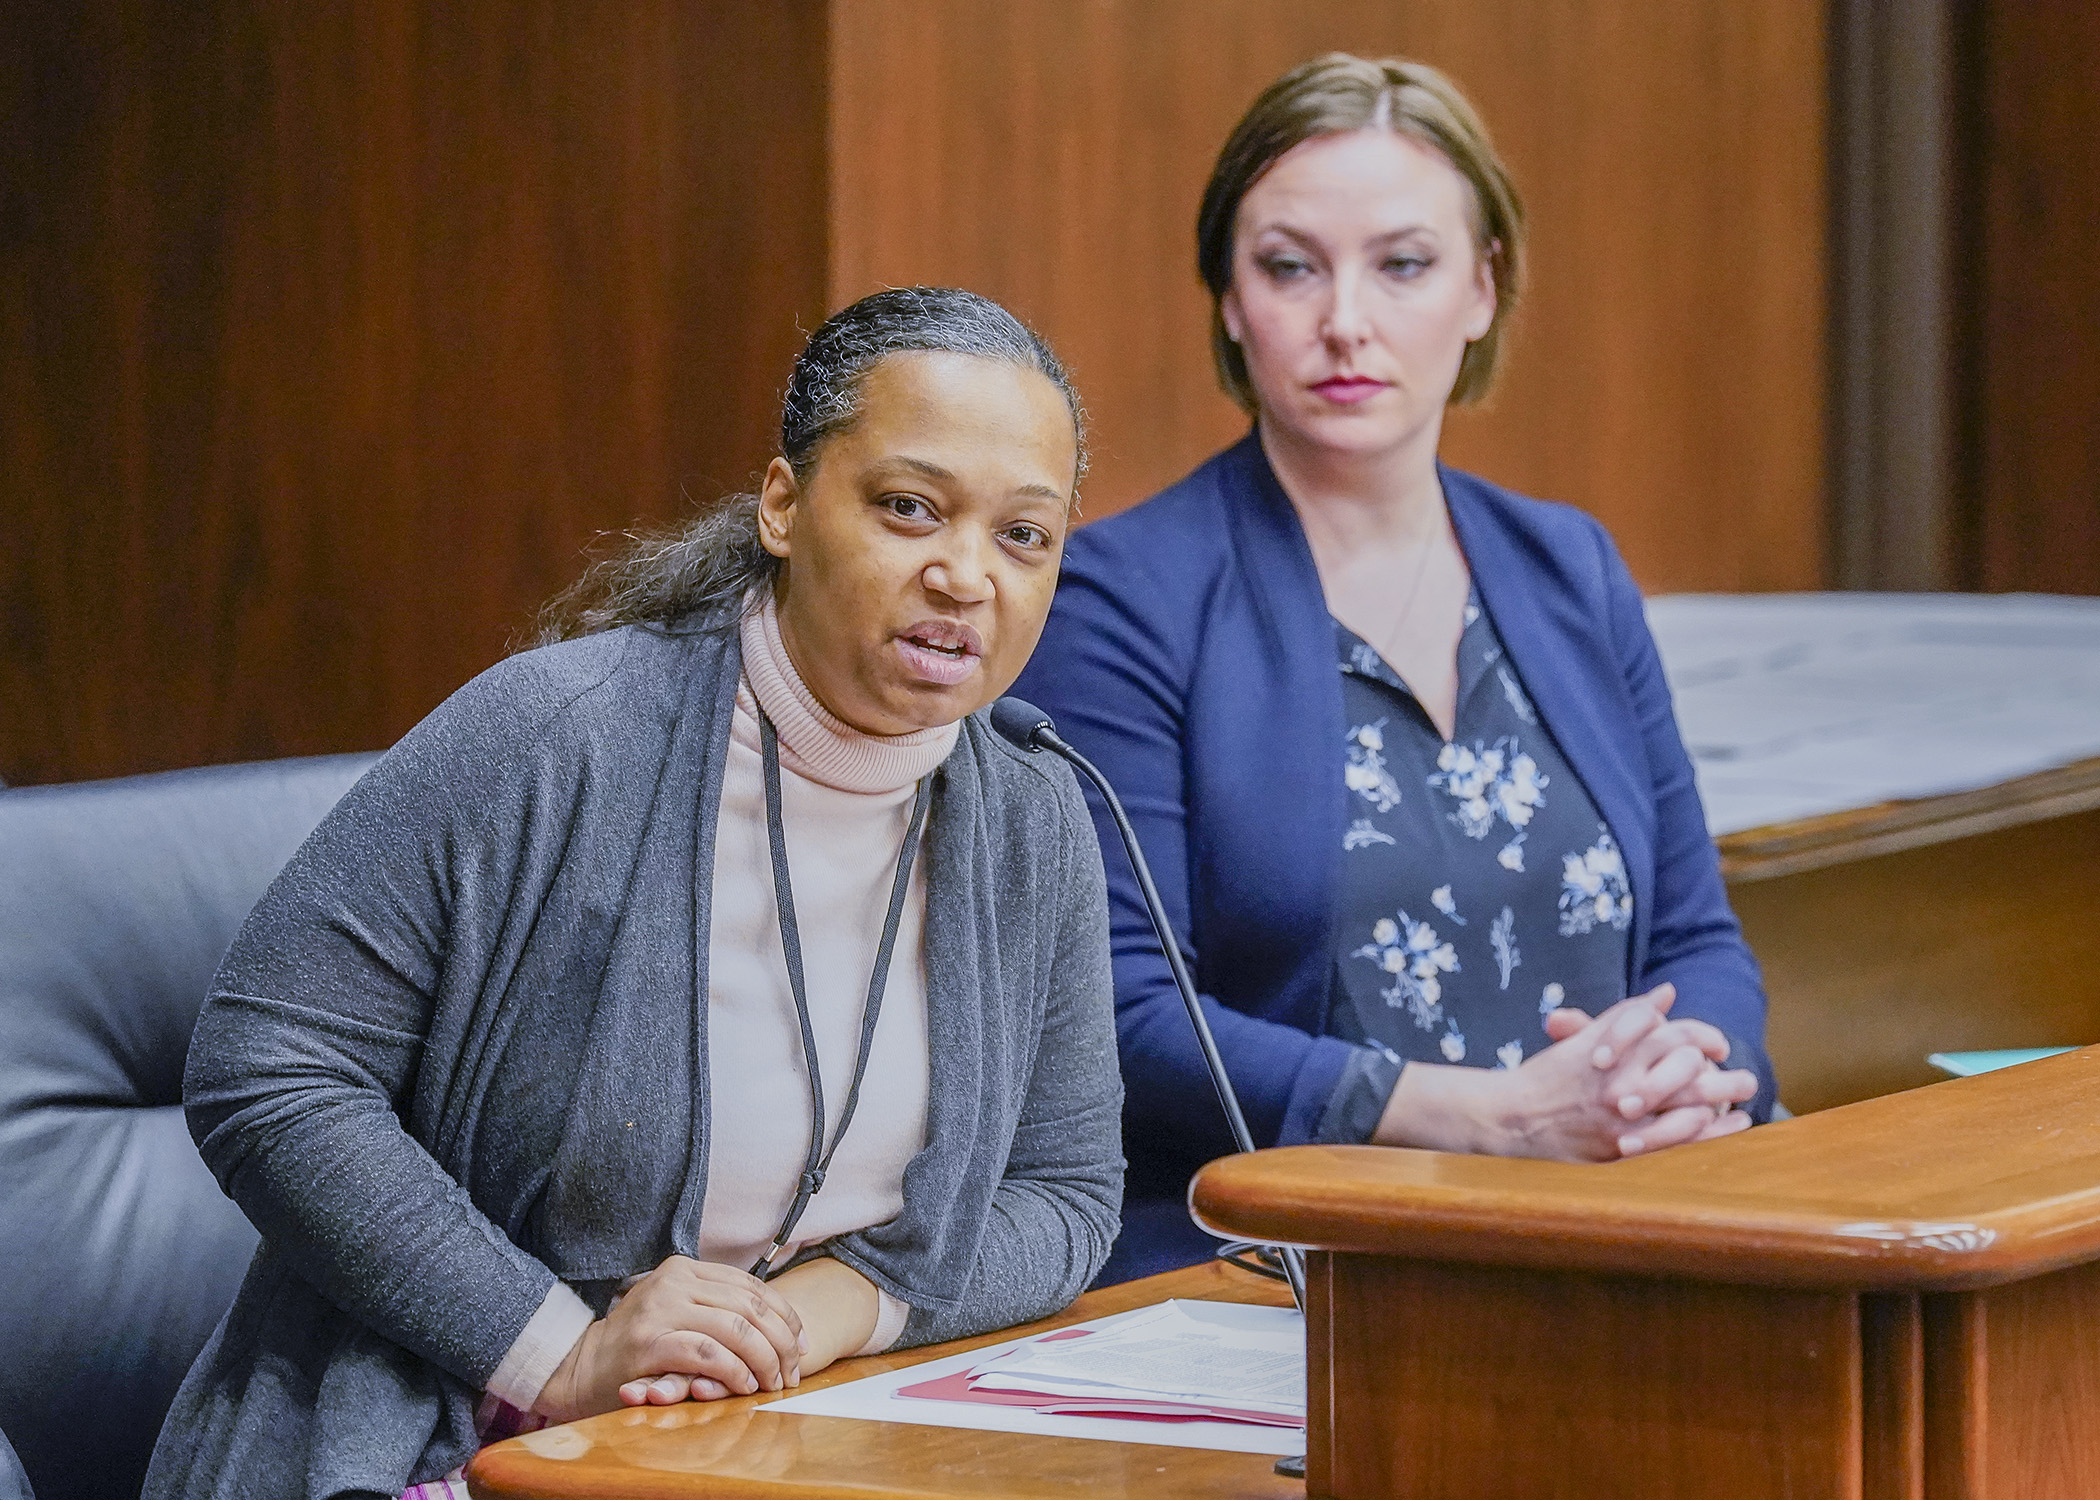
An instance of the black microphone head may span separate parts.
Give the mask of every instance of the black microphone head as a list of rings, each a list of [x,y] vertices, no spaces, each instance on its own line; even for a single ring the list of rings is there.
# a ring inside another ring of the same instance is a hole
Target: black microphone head
[[[1038,737],[1039,732],[1046,730],[1055,735],[1054,722],[1046,713],[1023,699],[1009,695],[997,699],[990,709],[990,722],[995,731],[1011,743],[1032,753],[1044,748]]]

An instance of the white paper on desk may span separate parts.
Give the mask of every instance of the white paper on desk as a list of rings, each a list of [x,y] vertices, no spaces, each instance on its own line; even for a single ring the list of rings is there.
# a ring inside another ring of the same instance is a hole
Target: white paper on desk
[[[1003,1352],[1022,1349],[1033,1341],[1017,1340],[771,1402],[758,1411],[884,1421],[908,1424],[1277,1455],[1302,1453],[1305,1445],[1304,1430],[1228,1422],[1153,1422],[1099,1417],[1049,1415],[1018,1407],[990,1406],[901,1398],[898,1389],[977,1367]],[[1302,1390],[1303,1319],[1295,1310],[1206,1301],[1165,1303],[1204,1323],[1234,1334],[1273,1338],[1287,1329],[1300,1351],[1299,1386]],[[1135,1319],[1143,1324],[1161,1309],[1149,1308],[1077,1325],[1099,1336]],[[1058,1341],[1075,1345],[1091,1340]]]
[[[2100,599],[2035,596],[1857,594],[1664,596],[1648,602],[1648,612],[1712,831],[1717,835],[1851,808],[1977,789],[2100,754]]]
[[[1176,1300],[1143,1311],[1083,1339],[1035,1340],[1004,1356],[982,1360],[979,1387],[1092,1397],[1115,1396],[1224,1405],[1304,1416],[1306,1362],[1302,1319],[1291,1309],[1191,1303]],[[1226,1321],[1206,1314],[1210,1306],[1235,1307],[1235,1315]]]

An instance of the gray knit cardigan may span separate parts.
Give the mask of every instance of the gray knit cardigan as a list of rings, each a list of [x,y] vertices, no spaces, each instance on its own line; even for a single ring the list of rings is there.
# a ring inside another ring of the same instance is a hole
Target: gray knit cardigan
[[[707,1167],[707,956],[715,826],[740,661],[735,630],[720,622],[687,632],[626,628],[514,656],[468,684],[384,757],[315,831],[256,908],[229,953],[195,1031],[186,1078],[187,1119],[207,1163],[263,1235],[242,1290],[182,1385],[157,1446],[145,1496],[395,1496],[472,1455],[475,1398],[558,1275],[602,1308],[612,1284],[695,1247]],[[926,835],[924,954],[931,1058],[927,1143],[905,1170],[901,1214],[824,1248],[912,1307],[904,1343],[937,1341],[1021,1322],[1066,1305],[1101,1267],[1117,1229],[1123,1163],[1102,867],[1091,821],[1066,766],[1014,750],[974,716],[938,772]],[[777,1129],[807,1131],[804,1085],[784,1079]]]

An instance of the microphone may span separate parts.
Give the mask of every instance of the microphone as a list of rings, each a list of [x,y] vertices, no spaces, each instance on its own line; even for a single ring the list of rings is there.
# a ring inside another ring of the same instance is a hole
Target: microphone
[[[1015,696],[1003,696],[993,704],[989,717],[993,729],[1009,742],[1032,754],[1046,749],[1069,762],[1097,788],[1116,825],[1138,883],[1154,932],[1185,1006],[1212,1081],[1239,1151],[1252,1153],[1255,1149],[1239,1101],[1216,1045],[1138,840],[1117,794],[1103,773],[1056,732],[1053,720],[1040,709]],[[1277,1246],[1286,1277],[1301,1314],[1305,1312],[1306,1303],[1302,1254],[1292,1247]]]

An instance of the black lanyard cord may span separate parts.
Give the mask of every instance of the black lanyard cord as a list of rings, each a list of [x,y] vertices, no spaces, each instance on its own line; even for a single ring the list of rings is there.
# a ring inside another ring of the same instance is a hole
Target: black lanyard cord
[[[783,1251],[812,1198],[822,1188],[827,1171],[853,1118],[869,1059],[909,887],[913,863],[930,802],[932,776],[920,779],[909,823],[899,854],[887,913],[864,1004],[857,1059],[836,1131],[825,1145],[825,1113],[819,1060],[806,984],[785,841],[777,731],[762,709],[759,714],[768,831],[780,933],[789,982],[799,1021],[804,1059],[809,1079],[812,1114],[808,1152],[794,1198],[769,1249],[751,1266],[751,1274],[764,1278]]]

